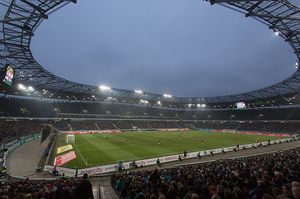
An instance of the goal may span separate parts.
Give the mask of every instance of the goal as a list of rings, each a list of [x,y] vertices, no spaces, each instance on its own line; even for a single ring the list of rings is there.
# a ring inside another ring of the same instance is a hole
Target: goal
[[[66,144],[75,144],[75,135],[67,135],[66,138]]]
[[[133,126],[133,130],[135,131],[142,132],[142,129],[137,128],[139,127]]]

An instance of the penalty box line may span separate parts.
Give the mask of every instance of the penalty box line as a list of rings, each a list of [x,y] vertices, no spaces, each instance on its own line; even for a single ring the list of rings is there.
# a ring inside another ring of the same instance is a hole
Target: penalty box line
[[[87,166],[87,163],[83,157],[83,156],[75,143],[74,144],[74,145],[76,149],[81,157],[86,166]]]

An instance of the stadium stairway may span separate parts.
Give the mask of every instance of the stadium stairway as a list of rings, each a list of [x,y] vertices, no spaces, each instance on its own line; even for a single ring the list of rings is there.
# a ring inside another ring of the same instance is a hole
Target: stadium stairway
[[[94,123],[97,129],[97,130],[101,130],[97,123],[96,122]]]
[[[71,123],[68,123],[68,128],[69,126],[70,131],[73,131],[73,127],[72,127]]]
[[[94,199],[100,199],[100,194],[99,190],[101,189],[99,189],[100,185],[99,187],[100,183],[100,178],[98,177],[96,178],[90,178],[90,181],[92,185],[92,188]]]
[[[167,128],[162,124],[160,122],[160,126],[164,129]]]
[[[102,199],[118,199],[118,197],[113,189],[111,185],[111,176],[109,175],[105,176],[103,176],[99,177],[99,198]]]
[[[192,124],[187,124],[186,127],[194,130],[195,130],[199,129]]]
[[[121,129],[114,123],[111,124],[117,129]]]
[[[147,122],[146,126],[147,124],[148,129],[153,129],[153,127],[149,124]]]
[[[175,124],[177,128],[181,128],[176,121]]]

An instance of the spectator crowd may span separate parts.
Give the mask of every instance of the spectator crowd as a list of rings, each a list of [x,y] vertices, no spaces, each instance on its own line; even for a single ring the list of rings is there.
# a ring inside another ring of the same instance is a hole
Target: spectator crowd
[[[152,171],[133,171],[116,173],[112,177],[112,186],[121,199],[300,199],[300,148],[286,151],[282,151],[266,155],[246,158],[227,160],[221,160],[214,162],[201,164],[195,167],[191,166],[156,170]]]
[[[6,181],[0,182],[0,199],[44,199],[93,199],[92,186],[88,179],[88,176],[85,174],[82,179],[76,178],[65,178],[63,177],[57,180],[51,181],[43,181],[37,182],[29,181],[28,179],[20,181]]]
[[[146,130],[169,129],[191,128],[192,129],[231,129],[241,131],[275,132],[282,133],[298,133],[298,129],[300,129],[300,122],[287,121],[283,122],[279,121],[184,121],[174,120],[169,121],[159,120],[155,121],[149,120],[101,120],[45,120],[16,119],[0,119],[0,143],[8,139],[35,133],[40,133],[44,125],[52,125],[59,130],[63,131],[96,130],[134,130],[139,129]]]
[[[41,132],[43,122],[42,121],[30,120],[9,120],[1,119],[0,122],[0,145],[3,140],[10,138],[27,135],[35,133],[40,133],[40,130]]]

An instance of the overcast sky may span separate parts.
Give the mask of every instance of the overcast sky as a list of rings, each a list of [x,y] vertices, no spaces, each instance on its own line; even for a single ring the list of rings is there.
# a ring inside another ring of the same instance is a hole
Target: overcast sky
[[[269,29],[259,22],[228,9],[217,5],[211,6],[208,2],[197,0],[79,0],[77,4],[70,4],[52,15],[42,23],[35,33],[32,44],[33,55],[46,69],[64,78],[92,85],[105,84],[115,88],[136,89],[158,93],[168,93],[178,96],[211,96],[232,94],[254,90],[283,80],[295,71],[296,58],[291,49],[280,37],[276,37]]]

